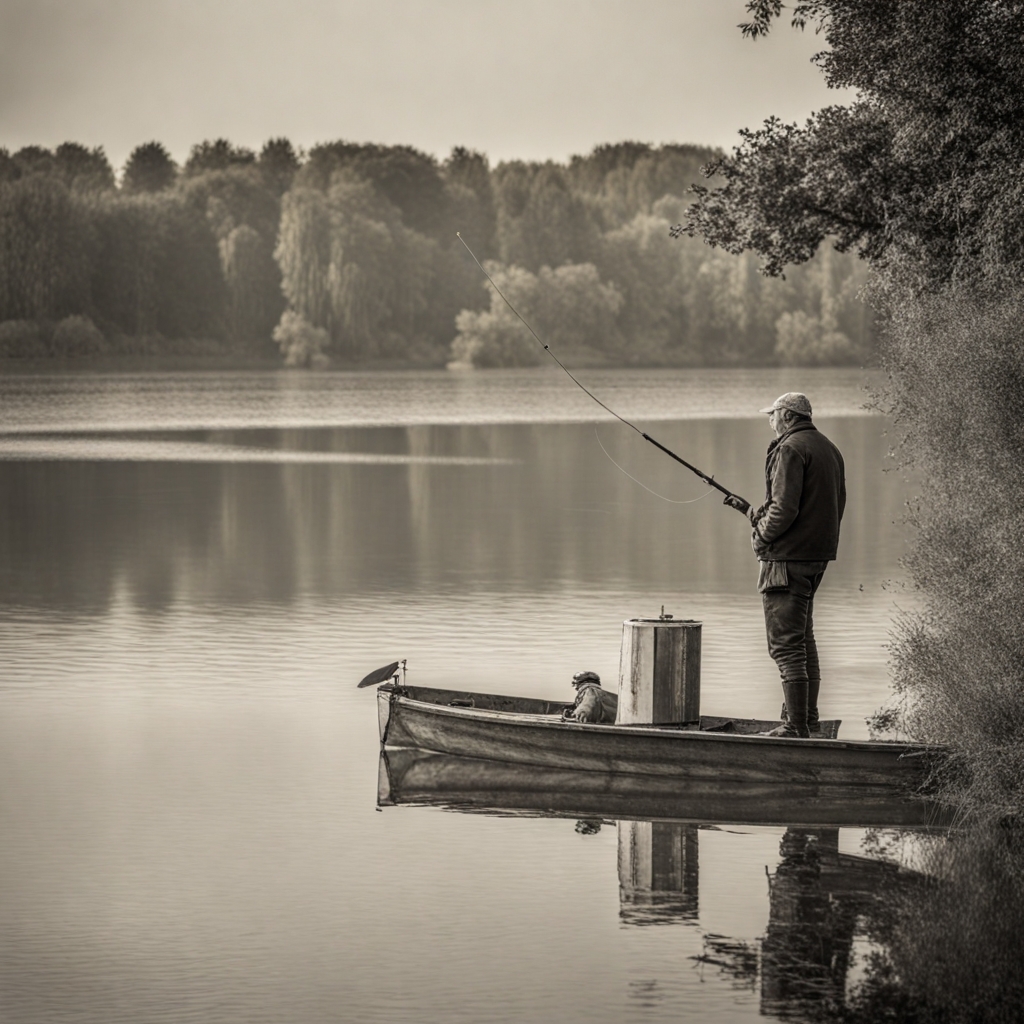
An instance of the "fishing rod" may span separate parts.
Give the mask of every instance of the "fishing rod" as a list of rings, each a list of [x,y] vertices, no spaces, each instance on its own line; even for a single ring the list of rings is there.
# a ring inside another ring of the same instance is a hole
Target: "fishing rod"
[[[515,308],[477,258],[459,232],[455,233],[490,284],[516,317],[521,321],[544,350],[576,385],[607,412],[622,423],[629,427],[654,446],[692,472],[707,484],[725,495],[725,503],[746,515],[750,507],[750,503],[724,486],[651,436],[633,423],[608,406],[581,383],[537,334],[532,327]]]

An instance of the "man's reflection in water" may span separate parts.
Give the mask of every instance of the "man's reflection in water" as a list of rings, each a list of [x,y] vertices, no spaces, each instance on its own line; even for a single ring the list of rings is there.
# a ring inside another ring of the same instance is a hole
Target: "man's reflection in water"
[[[790,829],[784,835],[780,845],[781,861],[770,883],[770,913],[768,927],[761,945],[761,1011],[778,1016],[812,1014],[816,1005],[839,1006],[843,1003],[855,927],[863,899],[859,893],[849,891],[841,872],[838,848],[838,829]]]

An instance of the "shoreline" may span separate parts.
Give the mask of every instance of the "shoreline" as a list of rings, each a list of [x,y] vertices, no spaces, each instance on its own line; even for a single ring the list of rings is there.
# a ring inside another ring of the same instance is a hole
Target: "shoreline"
[[[286,366],[279,356],[242,356],[231,354],[140,354],[108,354],[72,357],[0,358],[0,377],[8,376],[140,373],[159,372],[254,372],[287,371],[314,376],[326,372],[346,372],[447,371],[455,375],[538,369],[545,365],[516,367],[479,367],[447,360],[424,361],[405,359],[379,359],[360,361],[333,360],[321,369]],[[798,372],[806,370],[825,371],[878,371],[877,365],[836,365],[786,366],[770,363],[664,363],[614,362],[606,358],[596,359],[568,352],[563,359],[572,369],[593,370],[752,370]]]

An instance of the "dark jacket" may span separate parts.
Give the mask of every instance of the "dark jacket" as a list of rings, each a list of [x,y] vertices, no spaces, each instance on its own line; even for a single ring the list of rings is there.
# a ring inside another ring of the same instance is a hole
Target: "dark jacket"
[[[568,716],[581,722],[604,723],[614,723],[617,716],[618,697],[593,683],[586,683],[579,686],[574,705]]]
[[[836,559],[841,519],[846,504],[845,470],[841,452],[809,421],[797,423],[768,447],[766,463],[766,501],[753,515],[754,529],[753,545],[758,557],[765,560],[788,561],[792,560],[823,561]]]

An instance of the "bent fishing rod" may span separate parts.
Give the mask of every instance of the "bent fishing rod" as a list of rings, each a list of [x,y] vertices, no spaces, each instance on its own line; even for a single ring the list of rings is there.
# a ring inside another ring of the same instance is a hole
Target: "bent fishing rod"
[[[684,459],[607,405],[578,380],[553,352],[548,344],[542,341],[533,328],[517,310],[497,285],[462,237],[460,232],[455,233],[490,284],[516,317],[520,320],[543,349],[575,384],[595,402],[612,416],[636,432],[645,440],[692,472],[707,484],[725,495],[724,503],[744,514],[750,509],[750,503],[721,484],[704,472]]]

